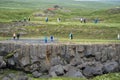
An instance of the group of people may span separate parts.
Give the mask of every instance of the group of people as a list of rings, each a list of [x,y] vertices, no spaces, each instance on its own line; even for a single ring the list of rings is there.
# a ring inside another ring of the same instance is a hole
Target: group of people
[[[80,18],[80,22],[82,23],[86,23],[86,18]],[[99,21],[97,17],[95,20],[94,18],[94,23],[99,23],[97,22]]]
[[[53,42],[54,40],[54,36],[50,36],[50,41]],[[48,43],[48,39],[45,35],[44,42],[47,43]]]
[[[19,40],[20,36],[20,34],[19,33],[15,34],[17,33],[13,33],[13,37],[14,41],[15,39]]]
[[[80,18],[80,22],[82,23],[86,23],[87,21],[87,19],[85,18]],[[94,18],[94,23],[98,23],[99,21],[99,19],[97,17],[95,20]],[[46,17],[45,20],[47,23],[49,21],[48,17]],[[61,22],[61,19],[59,18],[57,18],[57,22]]]
[[[45,20],[47,23],[49,21],[48,17],[46,17]],[[57,22],[60,22],[62,20],[59,18],[57,18]]]
[[[80,22],[83,23],[83,22],[86,23],[86,19],[84,18],[80,18]]]

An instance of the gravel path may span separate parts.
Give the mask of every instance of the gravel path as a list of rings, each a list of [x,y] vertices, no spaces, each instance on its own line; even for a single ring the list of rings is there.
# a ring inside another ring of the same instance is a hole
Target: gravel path
[[[37,39],[18,39],[20,40],[14,39],[16,40],[10,39],[2,41],[0,41],[0,43],[23,43],[36,44],[47,44],[50,43],[48,44],[56,43],[59,41],[56,39],[52,41],[48,39],[47,43],[45,43],[44,39],[40,39],[36,38]]]

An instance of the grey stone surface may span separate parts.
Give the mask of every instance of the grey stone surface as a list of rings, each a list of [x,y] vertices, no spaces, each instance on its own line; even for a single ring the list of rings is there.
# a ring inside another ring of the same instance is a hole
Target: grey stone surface
[[[32,73],[33,77],[38,78],[43,74],[41,73],[40,73],[37,71],[36,71]]]
[[[18,76],[18,79],[16,80],[28,80],[30,79],[26,76]]]
[[[116,61],[112,61],[110,62],[106,62],[103,67],[104,72],[107,73],[111,72],[115,72],[119,71],[119,65]]]
[[[5,68],[6,67],[6,63],[3,59],[3,56],[0,56],[0,68]]]
[[[7,60],[8,65],[13,66],[15,66],[15,61],[13,57],[8,59]]]
[[[70,77],[79,77],[84,78],[83,74],[81,73],[79,69],[74,68],[70,68],[66,74],[65,76]]]
[[[59,44],[54,43],[40,44],[42,43],[37,44],[32,41],[32,43],[25,43],[21,42],[22,40],[17,42],[17,41],[12,40],[10,41],[0,41],[0,68],[2,68],[6,67],[6,65],[14,66],[17,70],[18,69],[29,72],[33,72],[37,71],[44,75],[48,75],[52,77],[68,75],[67,76],[73,75],[72,76],[80,77],[84,75],[81,74],[83,74],[87,77],[92,77],[98,75],[99,75],[110,72],[115,72],[120,70],[120,48],[120,44],[63,44],[59,43]],[[6,55],[10,54],[10,52],[14,52],[15,51],[14,56],[13,54],[10,58],[6,58],[5,60]],[[70,69],[74,68],[73,69],[73,70]],[[34,40],[33,38],[32,40]],[[30,41],[29,39],[28,41]],[[36,41],[38,41],[37,39]]]
[[[65,75],[64,74],[64,69],[62,65],[58,65],[51,67],[49,73],[52,73],[52,75],[54,71],[57,76]]]
[[[17,76],[13,73],[9,73],[11,74],[8,74],[8,77],[12,79],[16,77]]]
[[[1,80],[11,80],[9,77],[5,77]]]
[[[51,72],[49,72],[50,77],[57,77],[57,74],[53,71]]]
[[[98,61],[100,61],[102,56],[102,53],[100,52],[96,52],[95,55],[95,59]]]

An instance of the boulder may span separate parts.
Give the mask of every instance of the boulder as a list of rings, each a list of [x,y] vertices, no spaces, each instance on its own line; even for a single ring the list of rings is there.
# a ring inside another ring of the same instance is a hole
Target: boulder
[[[86,77],[90,77],[103,74],[103,65],[100,63],[95,63],[91,65],[89,65],[89,64],[85,66],[84,65],[83,73]]]
[[[7,60],[7,64],[10,66],[15,66],[15,61],[13,57],[8,59]]]
[[[26,76],[18,76],[18,79],[16,80],[28,80],[30,79]]]
[[[77,57],[76,57],[72,59],[70,63],[72,66],[76,66],[81,64],[85,62],[81,59]]]
[[[84,56],[88,58],[91,57],[95,57],[95,54],[94,49],[96,49],[92,46],[86,46],[85,49],[86,49],[84,53]]]
[[[84,46],[78,46],[77,49],[78,54],[79,53],[83,53],[85,49]],[[83,57],[83,56],[82,55],[82,57]]]
[[[93,67],[88,66],[87,65],[83,71],[83,74],[87,77],[92,77],[93,76],[92,72],[93,74]]]
[[[40,71],[43,73],[45,73],[49,71],[50,67],[51,66],[47,63],[46,62],[45,60],[41,60],[40,65]]]
[[[84,78],[84,77],[80,70],[79,70],[75,68],[73,68],[69,69],[69,70],[65,75],[65,76],[70,77],[79,77]]]
[[[102,53],[101,55],[101,52],[96,52],[95,55],[95,59],[98,61],[100,61]]]
[[[8,77],[6,75],[3,79],[2,77],[2,80],[12,80]]]
[[[49,75],[52,77],[57,77],[57,74],[53,71],[54,72],[50,72]]]
[[[43,74],[41,73],[40,73],[37,71],[33,72],[32,74],[34,78],[38,78]]]
[[[13,73],[9,73],[11,74],[8,74],[8,77],[12,79],[16,77],[17,76]]]
[[[30,64],[29,59],[29,57],[23,57],[20,62],[21,62],[22,67],[23,66],[27,66],[26,65]]]
[[[106,62],[103,67],[104,73],[114,72],[119,71],[119,65],[116,61],[112,61],[110,62]]]
[[[6,62],[3,60],[3,56],[0,56],[0,69],[3,68],[7,67],[6,66]]]
[[[52,66],[58,65],[61,64],[61,61],[59,56],[55,56],[57,57],[52,58],[50,62]]]
[[[92,74],[95,76],[103,74],[103,65],[101,64],[99,65],[97,65],[94,67],[93,68]]]
[[[108,59],[108,55],[107,51],[108,51],[106,47],[105,49],[101,51],[101,62],[106,62]]]
[[[58,76],[64,75],[64,70],[63,66],[59,64],[60,65],[58,65],[51,67],[49,72],[50,74],[54,72],[56,72],[54,73]]]

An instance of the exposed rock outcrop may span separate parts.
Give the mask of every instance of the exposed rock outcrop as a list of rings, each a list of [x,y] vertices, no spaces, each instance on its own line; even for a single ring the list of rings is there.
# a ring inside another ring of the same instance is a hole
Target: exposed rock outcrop
[[[79,77],[91,77],[99,75],[106,73],[112,72],[116,72],[120,71],[120,48],[120,44],[83,44],[85,45],[79,44],[53,44],[55,43],[49,44],[32,44],[24,43],[26,44],[16,43],[7,43],[1,42],[0,45],[0,68],[9,67],[15,69],[20,69],[24,71],[30,72],[32,73],[34,77],[41,77],[45,75],[45,76],[50,77],[62,76]],[[6,54],[3,54],[4,53]]]

